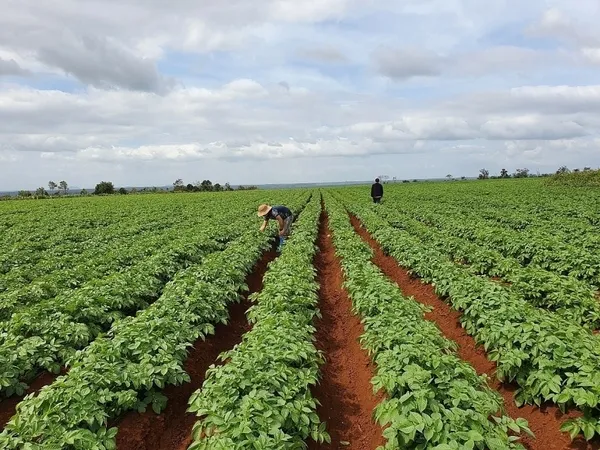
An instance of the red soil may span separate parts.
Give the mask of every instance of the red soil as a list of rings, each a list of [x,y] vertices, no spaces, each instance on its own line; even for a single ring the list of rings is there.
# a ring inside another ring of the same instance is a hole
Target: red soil
[[[495,363],[487,359],[484,349],[476,344],[475,340],[465,332],[459,321],[461,313],[452,309],[449,305],[437,296],[432,285],[422,283],[420,279],[411,276],[407,270],[400,267],[394,258],[385,254],[379,245],[361,225],[360,221],[356,217],[351,216],[352,224],[357,232],[374,250],[373,262],[391,279],[397,283],[403,294],[433,308],[433,310],[425,315],[426,320],[434,321],[445,337],[456,342],[459,346],[458,355],[473,366],[478,374],[488,374],[491,387],[499,392],[503,398],[508,414],[514,418],[522,417],[527,420],[536,438],[524,438],[522,442],[529,450],[600,449],[600,443],[596,439],[591,443],[586,443],[584,439],[579,438],[571,442],[569,435],[560,431],[561,424],[569,418],[576,417],[579,413],[575,411],[565,415],[554,405],[545,405],[540,408],[528,405],[518,408],[514,402],[515,385],[502,383],[495,378],[496,367]]]
[[[321,419],[327,423],[327,429],[332,439],[331,444],[320,444],[313,441],[308,442],[308,449],[329,449],[374,450],[379,445],[383,445],[382,430],[372,419],[373,411],[379,400],[374,394],[370,381],[374,374],[374,367],[368,355],[360,346],[358,338],[365,332],[359,318],[351,312],[351,302],[342,286],[343,276],[340,263],[335,254],[327,219],[323,213],[321,220],[318,244],[320,248],[314,259],[320,285],[319,295],[322,318],[317,322],[316,345],[325,354],[326,362],[321,369],[322,380],[313,390],[313,395],[322,403],[317,412]]]
[[[0,403],[0,431],[2,431],[7,423],[15,413],[17,404],[24,398],[19,396],[14,396],[7,399],[3,399]],[[30,394],[38,391],[43,387],[52,383],[60,375],[43,372],[36,377],[30,384],[25,394]],[[64,369],[62,373],[67,372]]]
[[[223,352],[231,349],[242,340],[242,335],[251,329],[245,314],[251,303],[248,299],[249,294],[262,290],[262,280],[268,264],[276,258],[276,252],[270,251],[265,253],[250,275],[246,279],[249,289],[242,302],[232,305],[230,309],[230,319],[227,325],[217,325],[215,334],[203,340],[196,341],[185,363],[185,368],[192,381],[181,386],[169,386],[162,391],[168,398],[167,408],[158,416],[150,408],[144,413],[130,412],[125,414],[118,424],[117,445],[118,450],[186,450],[191,443],[192,428],[197,419],[194,413],[187,413],[188,401],[193,392],[201,387],[207,370],[211,364],[222,364],[216,358]]]

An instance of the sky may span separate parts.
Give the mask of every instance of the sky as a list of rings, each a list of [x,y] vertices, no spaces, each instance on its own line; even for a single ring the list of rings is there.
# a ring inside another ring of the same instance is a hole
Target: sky
[[[502,169],[550,172],[565,164],[570,167],[600,167],[600,30],[595,24],[600,17],[600,2],[594,0],[334,0],[55,0],[3,0],[0,18],[0,190],[32,189],[65,179],[71,186],[92,187],[99,181],[111,181],[118,186],[163,186],[182,178],[187,184],[206,179],[221,183],[252,184],[368,180],[380,174],[403,179],[452,176],[476,176],[482,167],[496,174]]]

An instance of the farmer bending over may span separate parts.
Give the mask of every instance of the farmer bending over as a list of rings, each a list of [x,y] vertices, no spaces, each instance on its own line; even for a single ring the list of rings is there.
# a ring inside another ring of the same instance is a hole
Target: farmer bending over
[[[259,230],[263,232],[266,228],[270,219],[273,219],[277,221],[279,225],[279,244],[278,251],[280,251],[285,242],[285,238],[289,235],[291,225],[293,221],[293,215],[290,209],[284,206],[276,206],[272,207],[266,204],[261,204],[258,209],[258,216],[264,218],[264,221]]]

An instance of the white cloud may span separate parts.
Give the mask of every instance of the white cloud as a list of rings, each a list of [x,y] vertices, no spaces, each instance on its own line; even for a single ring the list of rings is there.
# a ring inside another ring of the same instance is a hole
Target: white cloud
[[[28,72],[21,67],[14,59],[6,60],[0,58],[0,76],[5,75],[9,75],[13,76],[18,75],[26,75]]]
[[[93,86],[110,88],[121,87],[133,90],[156,92],[163,92],[169,88],[171,83],[159,74],[153,62],[139,57],[109,39],[92,36],[80,36],[63,33],[54,38],[51,45],[42,45],[37,52],[39,60],[49,66],[55,67]]]
[[[403,178],[474,171],[488,164],[537,164],[542,168],[552,164],[600,164],[597,140],[600,136],[600,88],[593,72],[600,63],[600,36],[593,21],[597,0],[581,0],[565,9],[559,0],[504,1],[452,0],[363,1],[355,0],[224,0],[217,2],[206,0],[105,0],[40,2],[25,0],[5,4],[0,19],[0,159],[3,172],[0,189],[34,184],[57,173],[79,185],[99,177],[120,176],[122,183],[154,183],[155,178],[189,176],[206,171],[233,182],[281,181],[293,175],[294,181],[368,178],[391,167]]]
[[[528,115],[507,118],[493,119],[486,121],[481,128],[484,137],[488,139],[503,140],[510,140],[519,139],[523,140],[534,139],[544,139],[548,140],[581,137],[588,134],[584,127],[577,123],[567,120],[558,120],[537,115]]]
[[[559,39],[571,44],[578,46],[593,46],[600,45],[600,34],[597,30],[596,21],[594,16],[597,15],[597,3],[594,8],[596,10],[590,15],[586,15],[587,8],[569,8],[569,14],[561,9],[554,7],[547,10],[543,13],[540,20],[529,28],[528,32],[535,36],[549,37]]]
[[[432,52],[425,49],[411,48],[403,48],[401,49],[391,49],[379,50],[374,54],[374,58],[377,69],[380,73],[392,79],[405,80],[415,77],[426,76],[436,76],[441,74],[441,67],[444,63],[444,58]]]
[[[583,57],[593,64],[600,65],[600,47],[596,48],[587,48],[587,47],[582,49],[582,51]]]
[[[291,22],[302,21],[313,22],[317,22],[329,19],[340,18],[350,3],[348,0],[305,0],[301,2],[294,0],[274,0],[270,2],[270,15],[273,19]]]
[[[316,47],[299,50],[298,54],[301,58],[305,58],[309,60],[313,60],[318,62],[333,63],[341,63],[349,61],[347,58],[341,51],[331,47]]]

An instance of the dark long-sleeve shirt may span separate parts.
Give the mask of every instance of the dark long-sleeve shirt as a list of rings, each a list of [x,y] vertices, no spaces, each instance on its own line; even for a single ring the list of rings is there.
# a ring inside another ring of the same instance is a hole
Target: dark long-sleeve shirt
[[[292,214],[291,210],[284,206],[278,205],[280,206],[273,206],[271,210],[264,218],[265,221],[271,219],[277,219],[275,218],[280,217],[284,220],[292,216]]]
[[[382,197],[383,195],[383,186],[379,183],[374,183],[371,188],[371,197],[374,198]]]

